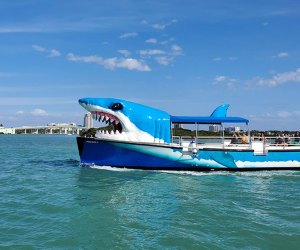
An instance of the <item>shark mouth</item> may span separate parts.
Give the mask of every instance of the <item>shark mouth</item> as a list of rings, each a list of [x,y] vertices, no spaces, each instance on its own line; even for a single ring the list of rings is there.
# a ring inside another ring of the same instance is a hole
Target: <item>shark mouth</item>
[[[93,119],[100,122],[104,123],[112,127],[112,129],[110,132],[107,130],[101,130],[99,127],[98,133],[102,134],[121,134],[123,131],[123,129],[121,121],[115,116],[111,114],[105,113],[106,112],[93,111],[92,114]]]
[[[105,128],[98,127],[95,137],[97,138],[128,141],[149,142],[154,142],[155,138],[149,134],[137,128],[126,116],[121,113],[117,113],[116,115],[106,112],[97,110],[99,111],[91,111],[93,119],[101,123],[107,124]],[[109,125],[112,129],[106,129]]]

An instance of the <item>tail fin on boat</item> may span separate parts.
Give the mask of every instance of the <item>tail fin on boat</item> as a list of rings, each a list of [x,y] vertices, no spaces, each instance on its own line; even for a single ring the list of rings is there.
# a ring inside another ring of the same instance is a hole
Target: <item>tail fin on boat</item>
[[[227,115],[227,111],[230,105],[228,104],[224,104],[220,106],[215,109],[210,116],[213,117],[226,117]]]

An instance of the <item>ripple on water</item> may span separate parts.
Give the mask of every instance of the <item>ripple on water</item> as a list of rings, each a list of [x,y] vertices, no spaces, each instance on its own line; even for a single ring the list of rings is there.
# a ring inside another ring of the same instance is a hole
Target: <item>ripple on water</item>
[[[108,249],[235,249],[296,249],[300,243],[300,203],[299,199],[300,185],[300,172],[288,171],[238,172],[197,172],[151,171],[119,169],[94,166],[90,168],[80,168],[75,138],[59,136],[26,136],[0,137],[0,154],[2,163],[0,175],[0,247],[15,249],[60,249],[95,249],[99,248]]]

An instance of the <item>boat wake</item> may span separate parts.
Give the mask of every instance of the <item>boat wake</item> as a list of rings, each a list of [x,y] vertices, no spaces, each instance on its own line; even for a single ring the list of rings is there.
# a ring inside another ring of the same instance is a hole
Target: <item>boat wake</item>
[[[121,168],[108,166],[92,165],[86,165],[82,166],[85,167],[93,169],[109,171],[118,172],[134,172],[138,171],[149,172],[153,172],[169,174],[177,175],[200,176],[213,176],[218,175],[229,176],[233,176],[256,177],[260,177],[264,178],[282,176],[288,176],[286,177],[293,176],[300,178],[300,171],[286,170],[278,170],[256,171],[248,171],[250,172],[245,171],[241,172],[223,171],[188,171],[166,170],[147,170],[139,169]]]
[[[92,168],[93,169],[104,170],[108,171],[121,172],[138,171],[142,171],[144,170],[133,169],[123,168],[119,168],[108,166],[92,165],[85,165],[84,167]]]

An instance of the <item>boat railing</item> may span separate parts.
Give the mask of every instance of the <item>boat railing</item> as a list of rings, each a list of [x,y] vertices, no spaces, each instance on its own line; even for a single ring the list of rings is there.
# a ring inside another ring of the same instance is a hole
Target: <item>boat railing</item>
[[[294,137],[282,136],[278,136],[276,137],[271,137],[259,138],[259,140],[263,140],[265,144],[269,145],[270,146],[281,146],[285,147],[296,146],[300,146],[300,137]],[[256,140],[256,138],[253,139]]]
[[[193,144],[199,146],[203,145],[207,145],[216,146],[225,145],[225,146],[230,144],[232,137],[228,137],[212,136],[200,136],[196,137],[186,136],[173,136],[172,139],[172,143],[183,146],[188,146],[189,144]]]
[[[300,137],[263,137],[257,137],[253,136],[249,138],[247,135],[246,143],[240,138],[235,138],[232,136],[224,136],[226,137],[218,136],[200,136],[196,137],[186,136],[172,136],[172,143],[183,146],[185,146],[191,143],[196,143],[194,144],[198,146],[205,145],[209,145],[214,146],[220,145],[224,147],[236,146],[241,147],[247,147],[251,148],[254,146],[251,144],[257,144],[260,142],[264,148],[268,146],[280,146],[284,148],[294,146],[300,146]]]

